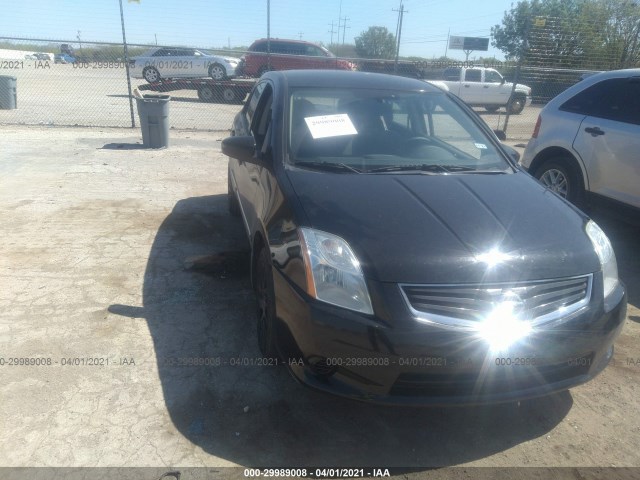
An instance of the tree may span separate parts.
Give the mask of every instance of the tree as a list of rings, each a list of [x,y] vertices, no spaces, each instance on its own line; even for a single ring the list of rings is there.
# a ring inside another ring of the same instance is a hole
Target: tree
[[[542,58],[549,64],[568,66],[577,63],[584,53],[584,44],[586,40],[586,34],[580,24],[580,14],[584,4],[590,0],[520,0],[509,12],[505,12],[501,25],[496,25],[491,29],[492,45],[503,51],[508,59],[512,60],[521,58],[525,49],[525,36],[528,40],[527,60],[531,60],[531,56]],[[544,19],[544,25],[535,24],[535,18]]]
[[[632,68],[640,65],[640,3],[627,0],[597,0],[586,3],[583,13],[584,22],[590,22],[593,26],[591,33],[588,48],[593,57],[598,69],[615,69]]]
[[[637,65],[640,60],[640,7],[637,0],[521,0],[504,15],[501,25],[496,25],[491,29],[493,46],[503,51],[508,59],[520,59],[524,53],[523,59],[525,64],[532,66],[595,69],[629,68]]]
[[[386,27],[372,26],[355,38],[355,47],[357,55],[364,58],[376,58],[387,59],[394,58],[396,50],[396,42],[394,36],[390,33]]]

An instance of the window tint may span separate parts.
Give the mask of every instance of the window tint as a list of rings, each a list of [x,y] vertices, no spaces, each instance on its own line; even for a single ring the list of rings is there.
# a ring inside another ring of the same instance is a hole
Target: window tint
[[[611,87],[600,103],[594,116],[627,123],[636,124],[640,124],[640,77],[638,78],[617,79],[616,84],[611,83]]]
[[[610,79],[595,84],[580,92],[560,106],[559,110],[577,113],[584,115],[596,115],[598,106],[604,95],[611,89],[616,87],[622,79]]]
[[[168,54],[168,49],[161,49],[157,51],[151,55],[155,57],[163,56],[167,56]]]
[[[324,53],[317,47],[313,45],[306,45],[306,50],[305,54],[309,56],[324,56]]]
[[[264,82],[257,84],[250,97],[247,102],[247,105],[245,113],[246,118],[249,125],[251,124],[254,114],[260,99],[262,93],[267,83]]]
[[[447,68],[449,69],[445,69],[444,74],[443,76],[444,80],[451,81],[458,81],[460,78],[460,69],[456,68]]]
[[[256,141],[257,148],[264,151],[264,141],[269,130],[272,110],[271,108],[272,102],[272,89],[268,84],[264,83],[262,85],[262,90],[257,105],[251,126],[251,131]]]
[[[486,70],[485,73],[485,82],[492,83],[501,83],[503,79],[501,75],[497,72],[492,70]]]
[[[466,71],[465,80],[465,81],[472,82],[481,82],[481,70],[475,69],[470,69]]]
[[[266,52],[267,50],[267,42],[261,42],[257,44],[250,50],[252,50],[256,52]]]

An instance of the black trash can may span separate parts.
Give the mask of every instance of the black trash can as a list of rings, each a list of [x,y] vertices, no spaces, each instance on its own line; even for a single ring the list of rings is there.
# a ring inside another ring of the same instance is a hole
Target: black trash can
[[[142,98],[136,97],[137,106],[142,133],[143,141],[143,145],[148,148],[163,148],[168,146],[169,142],[169,124],[168,117],[170,96],[158,94],[144,94]]]
[[[17,78],[13,76],[0,76],[0,109],[17,109]]]

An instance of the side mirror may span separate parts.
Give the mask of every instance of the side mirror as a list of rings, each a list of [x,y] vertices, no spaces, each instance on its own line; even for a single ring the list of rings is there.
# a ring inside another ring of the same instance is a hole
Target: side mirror
[[[500,81],[501,84],[505,84],[506,82],[505,78],[503,76],[501,79],[501,83]]]
[[[512,159],[517,164],[520,158],[520,153],[509,145],[502,144],[503,148],[506,152]]]
[[[228,137],[221,142],[221,151],[226,155],[244,162],[253,163],[258,163],[259,161],[256,156],[256,147],[254,138],[251,136],[231,136],[233,137]]]
[[[504,131],[495,129],[497,130],[493,130],[493,131],[497,138],[501,141],[505,141],[506,139],[506,135]]]

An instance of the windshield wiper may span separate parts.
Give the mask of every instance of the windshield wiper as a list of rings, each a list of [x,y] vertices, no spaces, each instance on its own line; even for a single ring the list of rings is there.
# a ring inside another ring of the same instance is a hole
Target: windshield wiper
[[[444,173],[451,173],[450,167],[439,164],[413,164],[411,165],[393,165],[366,170],[367,173],[397,172],[421,172]]]
[[[361,173],[361,171],[349,165],[343,163],[339,163],[319,161],[299,161],[294,163],[295,166],[311,167],[316,169],[328,171],[336,171],[357,173]]]
[[[506,172],[495,170],[479,170],[472,167],[457,165],[429,164],[415,164],[413,165],[400,165],[388,166],[367,170],[366,173],[400,172],[421,172],[444,173],[468,173],[491,174],[501,174]]]

